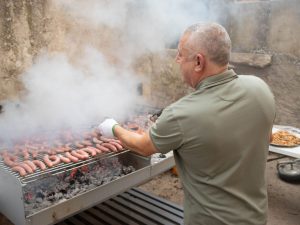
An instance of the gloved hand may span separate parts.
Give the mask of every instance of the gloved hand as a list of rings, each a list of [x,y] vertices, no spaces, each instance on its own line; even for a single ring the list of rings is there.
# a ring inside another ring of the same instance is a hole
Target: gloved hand
[[[105,119],[98,127],[99,130],[102,135],[108,138],[113,138],[115,137],[113,131],[115,125],[118,125],[117,121],[111,118],[107,119]]]

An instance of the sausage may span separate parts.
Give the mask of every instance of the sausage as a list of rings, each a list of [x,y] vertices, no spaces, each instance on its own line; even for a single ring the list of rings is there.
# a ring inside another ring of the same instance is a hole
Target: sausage
[[[117,149],[118,151],[122,151],[124,149],[122,145],[116,142],[112,141],[108,143],[114,145]]]
[[[49,148],[51,149],[47,149],[46,153],[50,155],[55,155],[56,153],[56,149],[54,148]]]
[[[52,167],[60,163],[60,159],[57,155],[53,155],[49,156],[50,155],[45,155],[43,158],[44,161],[48,167]]]
[[[28,160],[30,157],[28,150],[25,148],[23,150],[22,148],[22,152],[24,159],[24,160]]]
[[[103,136],[102,137],[101,135],[99,139],[104,142],[110,142],[111,139],[107,138]]]
[[[45,170],[46,168],[46,166],[42,161],[38,160],[33,160],[32,162],[42,170]]]
[[[83,135],[84,138],[87,139],[91,139],[92,138],[92,134],[88,132],[85,132]]]
[[[82,150],[88,153],[93,157],[97,155],[97,151],[95,150],[96,149],[90,146],[89,147],[81,149]]]
[[[16,163],[17,157],[15,156],[9,155],[5,155],[4,157],[3,155],[3,160],[4,162],[7,166],[12,167],[17,166],[18,163]]]
[[[102,147],[103,146],[111,150],[112,151],[116,152],[119,150],[115,147],[117,146],[112,145],[114,144],[108,143],[102,143]]]
[[[116,139],[111,139],[111,142],[115,142],[118,143],[123,146],[122,142],[120,140]]]
[[[0,157],[1,155],[4,159],[5,156],[8,156],[8,151],[6,150],[4,150],[0,152]]]
[[[25,160],[24,163],[31,167],[31,168],[34,172],[37,168],[35,164],[31,161],[29,160]]]
[[[69,158],[62,155],[59,155],[61,161],[65,163],[70,163],[71,161]]]
[[[75,150],[71,151],[71,154],[77,158],[81,160],[84,160],[88,158],[89,157],[87,153],[81,150],[82,151],[78,150]]]
[[[56,155],[53,155],[49,156],[49,159],[52,161],[53,165],[54,166],[60,163],[60,157],[59,157]]]
[[[80,160],[78,158],[72,155],[71,154],[70,152],[66,152],[65,155],[65,156],[71,160],[73,162],[77,162]]]
[[[75,146],[78,148],[84,148],[86,146],[82,145],[78,140],[76,143],[75,141]]]
[[[100,150],[102,152],[109,152],[111,151],[107,148],[99,144],[96,144],[96,148]]]
[[[62,153],[65,151],[61,148],[63,147],[56,147],[51,149],[54,151],[56,152],[54,153]]]
[[[81,141],[81,145],[82,144],[86,146],[92,146],[93,145],[91,141],[86,140],[82,140],[84,141]]]
[[[89,158],[89,154],[82,149],[80,149],[76,150],[77,153],[85,157],[85,159]]]
[[[72,145],[71,143],[68,143],[64,145],[64,148],[65,152],[68,151],[72,150],[71,144]]]
[[[18,172],[20,176],[26,176],[27,174],[25,170],[25,169],[20,166],[15,166],[11,169],[13,170],[11,171]]]
[[[97,144],[101,144],[104,142],[95,137],[93,137],[92,141],[93,141],[93,143]]]
[[[103,152],[99,149],[91,146],[85,147],[88,149],[93,149],[95,152],[96,150],[96,154],[100,154]]]
[[[18,166],[23,167],[21,168],[25,169],[25,171],[29,173],[33,173],[34,172],[30,166],[28,164],[24,163],[19,163]]]
[[[32,158],[35,158],[33,159],[37,158],[38,155],[38,151],[36,150],[29,150],[30,154],[31,152]]]

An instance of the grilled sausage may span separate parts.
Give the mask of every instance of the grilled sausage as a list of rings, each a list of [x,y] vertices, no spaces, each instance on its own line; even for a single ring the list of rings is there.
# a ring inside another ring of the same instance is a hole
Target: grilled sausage
[[[38,151],[36,150],[30,149],[29,152],[30,152],[33,159],[37,158],[38,154]]]
[[[86,146],[92,146],[93,145],[91,141],[86,140],[82,140],[84,141],[81,141],[81,145],[82,144]]]
[[[78,148],[84,148],[84,144],[83,146],[78,140],[76,143],[75,141],[75,146]]]
[[[56,153],[61,153],[65,152],[64,148],[60,146],[61,147],[56,147],[55,150]]]
[[[92,138],[92,134],[88,132],[85,132],[83,135],[84,138],[87,139],[91,139]]]
[[[114,145],[117,149],[118,151],[122,151],[124,149],[122,145],[116,142],[112,141],[108,143]]]
[[[71,151],[71,154],[77,158],[81,160],[84,160],[88,158],[89,157],[87,153],[81,150],[75,150]]]
[[[33,160],[32,162],[42,170],[45,170],[46,168],[46,166],[42,161],[38,160]]]
[[[89,146],[87,147],[80,150],[82,150],[88,153],[93,157],[97,155],[97,152],[93,147]]]
[[[28,150],[25,148],[23,148],[22,151],[22,153],[24,160],[28,160],[30,157]]]
[[[70,152],[66,152],[65,155],[67,157],[73,162],[75,162],[75,163],[79,161],[79,159],[71,154]]]
[[[93,143],[97,144],[101,144],[104,142],[95,137],[93,137],[92,141],[93,141]]]
[[[54,148],[49,148],[51,149],[47,149],[46,153],[50,155],[55,155],[56,153],[56,149]]]
[[[115,142],[120,144],[121,145],[122,145],[121,141],[117,139],[109,139],[109,142]]]
[[[61,161],[65,163],[70,163],[71,161],[69,158],[62,155],[59,155]]]
[[[0,152],[0,156],[4,157],[8,155],[8,151],[6,150],[4,150]]]
[[[72,145],[71,143],[68,143],[64,145],[65,152],[68,151],[72,150],[71,144]]]
[[[6,165],[10,167],[18,166],[17,165],[18,163],[16,162],[17,158],[16,156],[9,155],[5,155],[4,157],[3,155],[3,160]]]
[[[110,139],[103,136],[100,136],[99,139],[104,142],[110,142]]]
[[[53,155],[49,156],[50,155],[45,155],[43,158],[44,161],[48,167],[52,167],[60,163],[60,159],[57,155]]]
[[[96,144],[96,148],[98,149],[102,152],[110,152],[110,149],[107,148],[99,144]]]
[[[114,144],[108,143],[102,143],[101,145],[111,150],[112,151],[116,152],[119,150],[115,147],[117,146],[112,145]]]
[[[97,152],[96,153],[96,154],[100,154],[103,152],[97,148],[90,146],[89,146],[85,148],[92,149]]]
[[[29,173],[33,173],[34,172],[30,166],[28,164],[24,163],[19,163],[18,166],[23,167],[21,168],[25,169],[25,171]]]
[[[11,171],[18,172],[20,176],[26,176],[27,174],[25,170],[25,169],[20,166],[15,166],[11,169],[13,170]]]
[[[31,167],[31,168],[34,172],[37,168],[35,164],[31,161],[29,160],[25,160],[24,163]]]

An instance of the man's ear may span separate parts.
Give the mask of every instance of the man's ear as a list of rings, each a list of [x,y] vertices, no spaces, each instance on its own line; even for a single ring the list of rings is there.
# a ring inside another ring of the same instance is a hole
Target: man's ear
[[[197,72],[201,72],[199,71],[203,70],[205,63],[205,59],[203,55],[199,53],[196,55],[196,62],[195,71]]]

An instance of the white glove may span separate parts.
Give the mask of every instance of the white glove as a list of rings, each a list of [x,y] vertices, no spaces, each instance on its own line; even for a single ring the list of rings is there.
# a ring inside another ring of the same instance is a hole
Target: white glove
[[[115,137],[113,131],[114,126],[119,124],[115,120],[111,118],[109,119],[105,119],[98,127],[99,130],[102,135],[108,138],[113,138]]]

